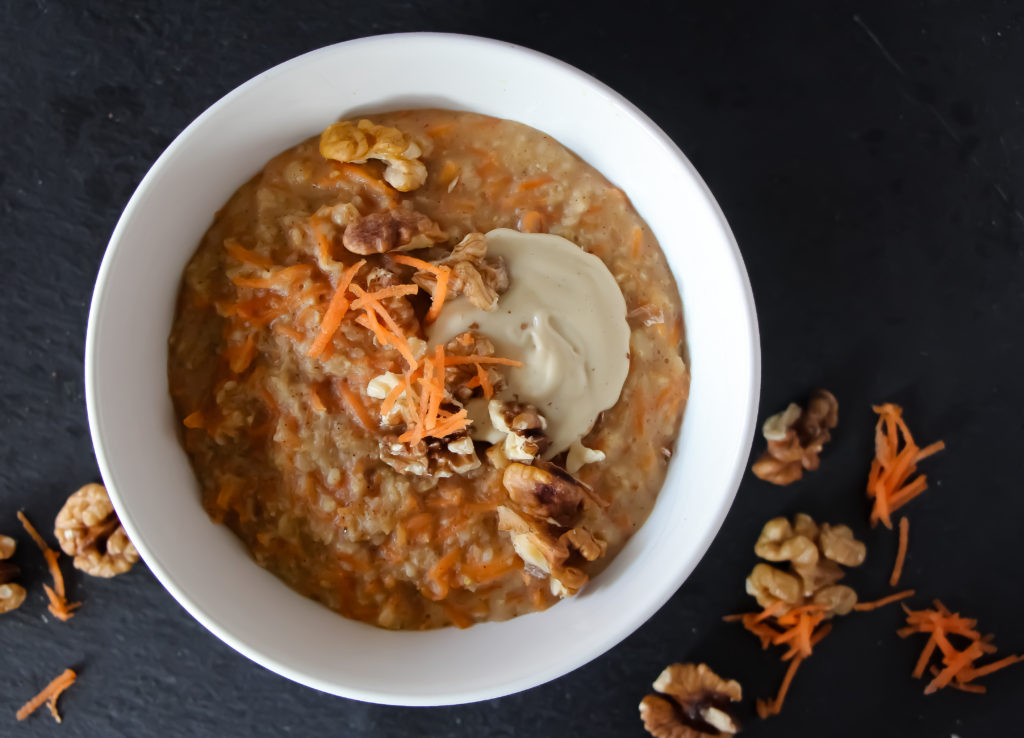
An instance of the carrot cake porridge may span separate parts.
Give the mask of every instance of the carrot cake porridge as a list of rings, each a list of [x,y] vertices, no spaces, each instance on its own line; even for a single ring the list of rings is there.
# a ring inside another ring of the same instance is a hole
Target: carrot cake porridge
[[[351,618],[394,629],[423,629],[504,619],[545,608],[576,593],[611,559],[648,515],[662,482],[689,391],[682,309],[674,281],[657,241],[623,192],[555,140],[522,124],[464,112],[414,110],[337,123],[272,160],[223,205],[185,270],[169,346],[170,390],[208,514],[240,536],[257,562],[300,592]]]

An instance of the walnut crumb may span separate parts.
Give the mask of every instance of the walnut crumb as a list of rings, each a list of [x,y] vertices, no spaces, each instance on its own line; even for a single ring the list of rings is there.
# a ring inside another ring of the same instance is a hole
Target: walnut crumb
[[[739,726],[732,712],[731,704],[742,700],[742,687],[736,680],[724,680],[704,664],[676,664],[667,667],[653,684],[656,694],[647,695],[640,703],[640,713],[645,729],[656,738],[699,738],[703,736],[734,735],[739,732]]]
[[[0,534],[0,614],[15,610],[23,604],[27,593],[22,586],[13,581],[20,573],[20,568],[16,565],[5,560],[12,556],[16,549],[16,539]]]

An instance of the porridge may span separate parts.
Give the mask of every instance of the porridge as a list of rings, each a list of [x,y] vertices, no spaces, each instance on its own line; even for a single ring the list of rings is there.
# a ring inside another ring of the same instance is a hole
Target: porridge
[[[338,124],[274,158],[223,205],[185,270],[169,346],[169,386],[207,513],[241,537],[257,562],[300,592],[351,618],[394,629],[421,629],[505,619],[541,609],[577,592],[611,559],[647,516],[662,484],[689,390],[682,311],[676,286],[656,239],[622,192],[551,137],[519,123],[463,112],[415,109]]]

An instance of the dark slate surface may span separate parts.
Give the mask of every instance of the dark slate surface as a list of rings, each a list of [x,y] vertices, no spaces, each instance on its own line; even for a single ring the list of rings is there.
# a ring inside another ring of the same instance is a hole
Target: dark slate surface
[[[765,518],[799,510],[853,526],[870,544],[869,564],[850,578],[866,595],[885,593],[895,536],[867,530],[863,493],[874,400],[901,401],[922,441],[943,437],[951,449],[928,464],[934,487],[911,508],[913,537],[905,582],[978,618],[1006,650],[1024,651],[1024,558],[1022,548],[1020,323],[1023,318],[1024,38],[1021,3],[809,3],[785,9],[769,3],[705,3],[670,12],[644,2],[601,4],[429,2],[177,3],[5,1],[0,9],[0,410],[4,458],[0,475],[0,530],[15,533],[17,508],[48,524],[70,490],[97,476],[86,425],[82,378],[84,331],[93,279],[117,216],[149,165],[186,124],[216,99],[258,72],[307,50],[362,35],[405,30],[448,30],[503,38],[557,55],[614,86],[651,115],[687,152],[717,195],[742,248],[758,300],[764,353],[763,405],[770,412],[818,384],[833,389],[842,401],[842,423],[818,473],[783,491],[746,478],[728,521],[697,572],[652,621],[609,653],[555,683],[490,703],[442,709],[402,709],[362,704],[318,694],[259,668],[206,634],[142,567],[110,583],[71,575],[71,591],[87,603],[68,625],[47,621],[41,588],[44,567],[26,539],[16,558],[32,591],[24,608],[0,620],[0,734],[31,736],[299,736],[642,735],[635,706],[663,664],[699,658],[742,681],[749,697],[773,694],[783,670],[777,659],[718,616],[748,606],[741,582],[754,561],[750,546]],[[782,716],[748,726],[750,736],[986,736],[1019,734],[1024,666],[991,677],[988,696],[947,693],[926,697],[908,675],[921,644],[897,640],[898,609],[843,620],[800,672]],[[69,664],[81,670],[81,681],[62,699],[66,720],[58,729],[44,712],[16,726],[15,707]]]

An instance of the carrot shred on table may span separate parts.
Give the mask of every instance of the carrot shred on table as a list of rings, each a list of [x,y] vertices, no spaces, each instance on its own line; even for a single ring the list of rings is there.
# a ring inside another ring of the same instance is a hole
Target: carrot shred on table
[[[871,611],[887,605],[915,595],[916,591],[913,589],[909,589],[886,596],[874,601],[862,602],[858,602],[853,609],[857,611]]]
[[[317,335],[306,354],[313,358],[319,357],[334,336],[349,308],[349,302],[346,296],[347,291],[358,271],[367,261],[360,260],[345,270],[339,280],[337,288],[330,302],[322,320]]]
[[[904,565],[908,547],[909,525],[909,519],[904,515],[900,520],[898,527],[899,531],[899,536],[897,553],[892,572],[889,581],[890,586],[895,587],[899,581]]]
[[[875,432],[875,458],[872,462],[867,485],[867,495],[873,502],[870,518],[872,525],[880,522],[887,528],[892,528],[891,514],[927,489],[926,477],[922,474],[911,481],[907,481],[917,472],[917,462],[945,448],[945,444],[940,440],[922,449],[917,446],[902,417],[902,408],[891,402],[872,408],[879,415]]]
[[[435,289],[432,296],[432,302],[424,319],[427,324],[433,323],[439,315],[447,295],[447,289],[449,284],[451,273],[450,267],[444,266],[437,271],[437,281]]]
[[[27,702],[16,712],[17,721],[23,721],[46,702],[56,722],[62,722],[56,707],[58,697],[75,682],[77,675],[72,669],[66,669],[48,684],[35,696]]]
[[[758,716],[763,719],[780,713],[784,701],[796,672],[802,662],[804,657],[798,656],[791,661],[775,698],[771,700],[757,699],[756,704]]]
[[[70,620],[74,615],[74,611],[82,604],[78,602],[69,602],[66,597],[65,582],[59,566],[59,554],[50,547],[27,518],[22,511],[17,511],[17,517],[43,554],[54,583],[53,588],[43,585],[49,600],[48,610],[57,618],[62,621]]]
[[[994,653],[996,649],[991,642],[991,636],[982,636],[976,628],[977,621],[951,612],[939,601],[935,599],[933,608],[916,611],[905,608],[907,626],[896,631],[901,638],[918,633],[928,633],[929,637],[912,673],[915,678],[922,678],[935,651],[941,652],[942,667],[931,666],[933,678],[925,688],[924,693],[930,694],[949,686],[969,692],[981,693],[985,691],[983,687],[973,684],[974,680],[1024,660],[1024,655],[1011,655],[982,666],[977,666],[976,661],[986,654]],[[950,634],[967,639],[968,643],[963,649],[956,648],[949,638]]]

